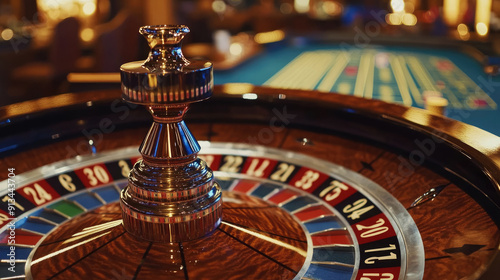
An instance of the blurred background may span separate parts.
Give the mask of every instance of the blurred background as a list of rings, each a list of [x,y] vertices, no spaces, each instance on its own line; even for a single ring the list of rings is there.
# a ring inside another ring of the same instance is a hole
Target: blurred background
[[[137,32],[140,26],[155,24],[187,24],[191,31],[184,43],[186,56],[207,57],[215,62],[215,70],[228,71],[250,59],[266,48],[277,48],[289,39],[299,46],[304,38],[360,44],[389,44],[403,46],[419,45],[457,47],[468,45],[488,56],[489,62],[485,64],[485,72],[495,76],[498,70],[495,58],[500,51],[500,1],[484,0],[387,0],[383,1],[365,0],[348,1],[332,0],[124,0],[0,0],[0,106],[25,100],[72,91],[86,90],[88,85],[84,83],[77,85],[68,80],[68,73],[117,73],[122,63],[146,58],[148,50],[146,43]],[[111,75],[108,82],[117,77]],[[244,75],[253,75],[249,70]]]

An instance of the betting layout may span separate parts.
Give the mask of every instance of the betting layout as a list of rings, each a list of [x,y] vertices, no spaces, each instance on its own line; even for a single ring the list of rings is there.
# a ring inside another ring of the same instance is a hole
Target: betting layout
[[[489,87],[477,83],[448,58],[431,54],[371,48],[350,48],[325,49],[304,51],[266,81],[263,85],[281,88],[316,90],[353,95],[361,97],[379,99],[384,101],[403,104],[409,106],[423,107],[425,98],[427,93],[440,95],[448,100],[450,108],[482,110],[495,110],[498,106],[486,91]]]

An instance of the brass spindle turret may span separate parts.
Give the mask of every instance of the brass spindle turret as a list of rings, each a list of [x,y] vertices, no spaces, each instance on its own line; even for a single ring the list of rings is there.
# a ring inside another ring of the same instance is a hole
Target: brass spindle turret
[[[153,117],[153,123],[139,150],[143,159],[136,163],[129,176],[128,186],[121,193],[121,204],[124,226],[129,233],[146,240],[162,242],[175,242],[191,240],[210,234],[220,224],[222,213],[221,189],[214,179],[212,171],[207,167],[206,163],[196,156],[201,148],[183,121],[190,104],[207,99],[212,95],[213,83],[212,63],[207,61],[188,61],[183,55],[181,49],[181,41],[189,30],[186,26],[178,25],[141,26],[140,33],[146,37],[151,48],[147,60],[127,63],[121,66],[122,96],[125,101],[146,106]]]

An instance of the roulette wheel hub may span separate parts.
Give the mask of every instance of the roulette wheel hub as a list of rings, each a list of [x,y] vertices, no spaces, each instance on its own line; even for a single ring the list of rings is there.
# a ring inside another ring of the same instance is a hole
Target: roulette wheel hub
[[[121,197],[121,205],[123,213],[123,224],[129,233],[146,240],[161,242],[177,242],[197,239],[210,233],[219,225],[222,213],[220,188],[213,178],[213,174],[203,161],[197,158],[200,147],[183,121],[184,116],[190,103],[200,101],[210,97],[212,90],[212,66],[208,61],[199,67],[185,59],[180,48],[181,41],[189,29],[184,26],[170,26],[160,25],[141,27],[140,31],[148,40],[151,50],[148,59],[138,67],[138,62],[125,64],[121,67],[123,95],[124,99],[130,102],[146,106],[153,116],[154,122],[140,148],[140,152],[143,160],[137,163],[130,173],[128,186],[123,190]],[[130,81],[141,81],[135,84]]]

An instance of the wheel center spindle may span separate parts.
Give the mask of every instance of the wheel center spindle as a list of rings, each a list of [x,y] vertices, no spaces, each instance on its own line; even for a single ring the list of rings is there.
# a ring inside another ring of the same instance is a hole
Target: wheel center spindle
[[[143,159],[138,161],[130,172],[128,184],[122,192],[120,200],[124,227],[128,232],[141,239],[158,242],[178,242],[196,239],[208,235],[220,225],[222,213],[222,205],[221,188],[214,179],[212,170],[197,155],[200,150],[200,146],[183,121],[190,104],[207,99],[212,95],[213,85],[212,63],[207,61],[189,61],[182,56],[181,41],[190,30],[185,26],[179,25],[141,26],[140,31],[147,39],[151,49],[148,59],[144,61],[129,62],[121,66],[122,96],[125,101],[146,106],[153,117],[153,123],[139,150]]]

